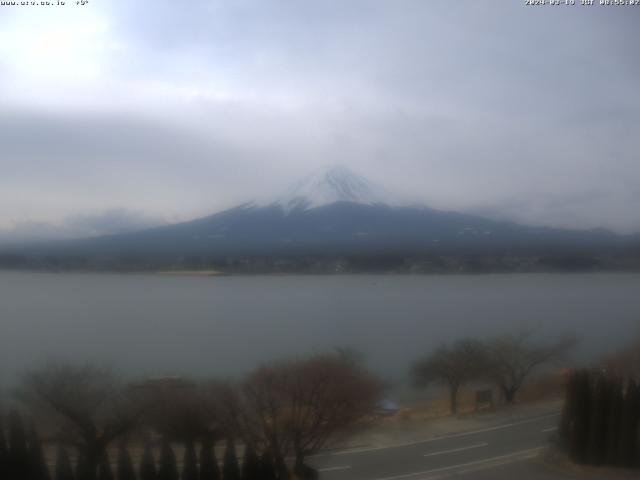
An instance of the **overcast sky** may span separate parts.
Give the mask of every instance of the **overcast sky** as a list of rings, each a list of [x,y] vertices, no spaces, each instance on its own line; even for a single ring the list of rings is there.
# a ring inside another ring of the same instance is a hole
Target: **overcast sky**
[[[44,7],[0,7],[0,239],[97,234],[192,218],[285,188],[289,183],[323,165],[341,163],[387,187],[417,197],[433,207],[474,212],[529,223],[573,227],[604,227],[623,232],[640,231],[640,56],[638,50],[640,7],[524,6],[524,1],[326,0],[192,0],[185,2],[154,0],[91,0],[86,6]]]

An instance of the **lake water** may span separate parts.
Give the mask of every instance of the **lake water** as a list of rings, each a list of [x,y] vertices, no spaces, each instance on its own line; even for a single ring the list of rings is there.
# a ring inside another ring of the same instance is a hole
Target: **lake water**
[[[571,330],[583,337],[579,357],[592,357],[620,345],[640,331],[640,274],[563,274],[404,276],[261,276],[185,277],[127,274],[56,274],[0,272],[0,382],[7,384],[18,372],[54,357],[108,363],[128,374],[140,375],[177,374],[232,376],[245,372],[264,360],[326,350],[338,346],[351,346],[363,351],[368,365],[388,378],[403,380],[412,361],[438,344],[463,336],[486,336],[535,326],[543,336]]]

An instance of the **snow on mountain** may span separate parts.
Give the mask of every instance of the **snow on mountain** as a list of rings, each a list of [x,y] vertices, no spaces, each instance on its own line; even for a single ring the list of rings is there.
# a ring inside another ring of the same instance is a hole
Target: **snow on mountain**
[[[389,206],[397,206],[403,203],[400,200],[365,178],[354,173],[344,166],[330,166],[302,179],[294,184],[281,195],[259,203],[259,206],[280,206],[287,214],[295,209],[306,210],[332,204],[338,202],[349,202],[368,205],[383,204]]]

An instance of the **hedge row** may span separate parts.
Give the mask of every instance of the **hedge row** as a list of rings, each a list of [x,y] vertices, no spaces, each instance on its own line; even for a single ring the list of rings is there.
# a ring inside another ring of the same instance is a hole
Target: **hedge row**
[[[146,444],[140,460],[136,466],[124,443],[118,447],[117,458],[110,459],[106,449],[102,454],[96,471],[90,471],[82,457],[74,456],[77,460],[72,462],[66,447],[58,446],[55,463],[51,468],[47,465],[41,442],[35,428],[26,429],[18,413],[12,413],[9,418],[9,424],[6,436],[4,429],[0,427],[0,479],[5,480],[214,480],[282,480],[290,477],[284,465],[277,466],[270,454],[265,453],[260,456],[249,446],[245,451],[241,468],[233,441],[227,441],[221,468],[217,461],[213,442],[204,441],[197,452],[194,444],[189,442],[184,445],[184,455],[180,466],[169,441],[162,441],[159,458],[156,459],[150,444]]]
[[[567,386],[566,401],[560,428],[560,441],[572,460],[577,463],[601,466],[616,466],[628,468],[640,468],[640,386],[634,378],[624,378],[604,372],[596,372],[585,370],[578,370],[570,376]]]

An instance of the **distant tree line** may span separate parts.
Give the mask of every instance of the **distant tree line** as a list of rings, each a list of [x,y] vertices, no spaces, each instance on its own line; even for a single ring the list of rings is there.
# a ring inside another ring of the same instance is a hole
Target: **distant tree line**
[[[640,271],[640,254],[638,250],[627,249],[618,252],[608,253],[566,253],[524,252],[519,253],[492,251],[463,254],[454,252],[393,253],[311,254],[233,255],[225,256],[203,255],[128,255],[98,256],[69,254],[47,255],[11,253],[0,252],[0,269],[50,270],[57,271],[90,271],[149,272],[171,270],[217,270],[227,273],[316,273],[320,274],[353,272],[374,273],[484,273],[558,271],[586,272],[603,270],[628,271]]]
[[[0,479],[16,480],[279,480],[291,478],[312,479],[318,474],[304,462],[306,458],[375,413],[383,385],[350,356],[337,352],[262,366],[238,383],[212,381],[198,382],[176,377],[161,377],[134,383],[123,383],[111,371],[94,367],[68,364],[51,364],[27,374],[16,392],[24,414],[12,410],[5,425],[0,424]],[[40,435],[46,438],[48,445],[58,445],[54,466],[47,466]],[[220,465],[215,450],[224,446]],[[180,446],[181,459],[176,458],[175,447]],[[129,454],[134,446],[137,457]],[[27,429],[23,418],[29,418]]]
[[[560,445],[575,463],[599,466],[613,466],[640,469],[640,386],[638,377],[622,377],[617,372],[608,370],[594,371],[584,369],[573,372],[568,380],[565,406],[560,426],[559,435]]]
[[[492,383],[498,387],[506,403],[513,403],[518,393],[534,371],[543,365],[556,362],[566,357],[576,343],[575,337],[569,335],[549,341],[537,341],[530,331],[521,333],[504,335],[483,341],[476,339],[462,339],[448,345],[443,345],[415,363],[412,368],[412,374],[417,386],[424,386],[434,383],[443,384],[448,388],[450,395],[450,409],[452,414],[458,413],[458,395],[461,388],[470,382],[481,381]]]

